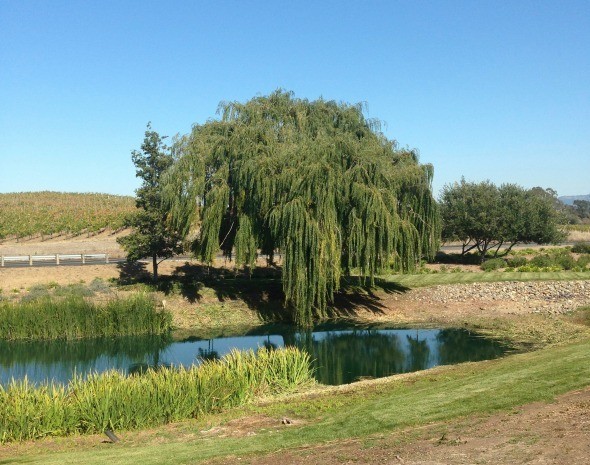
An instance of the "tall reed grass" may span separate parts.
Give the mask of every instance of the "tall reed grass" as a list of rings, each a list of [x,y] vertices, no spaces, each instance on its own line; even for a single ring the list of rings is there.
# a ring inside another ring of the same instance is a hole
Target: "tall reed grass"
[[[95,303],[75,294],[60,298],[46,296],[26,302],[0,302],[0,339],[11,340],[52,339],[64,339],[69,340],[90,337],[107,337],[146,334],[161,334],[170,330],[172,319],[168,312],[156,309],[153,299],[147,294],[139,293],[130,297],[114,299],[102,304]]]
[[[26,379],[12,382],[6,387],[0,386],[0,442],[18,441],[49,436],[60,436],[83,433],[99,433],[109,429],[117,431],[149,427],[195,417],[245,403],[260,395],[286,392],[313,381],[313,376],[309,354],[294,348],[268,350],[263,348],[256,353],[234,351],[217,361],[205,361],[200,365],[187,368],[164,368],[157,370],[150,370],[140,375],[126,376],[116,371],[90,375],[85,379],[78,376],[66,386],[51,384],[34,386]]]

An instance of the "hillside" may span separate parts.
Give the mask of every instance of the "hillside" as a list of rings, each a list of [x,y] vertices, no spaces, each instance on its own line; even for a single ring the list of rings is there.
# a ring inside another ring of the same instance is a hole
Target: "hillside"
[[[83,232],[93,233],[106,229],[116,230],[123,227],[126,217],[135,211],[135,202],[134,197],[95,193],[68,193],[43,191],[39,192],[9,193],[0,194],[0,240],[8,238],[21,238],[35,236],[50,236],[58,234],[79,234]]]
[[[590,201],[590,194],[585,195],[567,196],[562,196],[557,198],[562,202],[567,205],[573,205],[574,201],[577,200],[583,200]]]

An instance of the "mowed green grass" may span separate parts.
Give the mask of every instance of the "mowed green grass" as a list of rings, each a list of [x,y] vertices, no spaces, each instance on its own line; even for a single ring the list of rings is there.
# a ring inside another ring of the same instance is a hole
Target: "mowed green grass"
[[[452,272],[425,274],[407,274],[385,275],[379,277],[388,282],[394,282],[409,288],[465,283],[516,281],[522,282],[531,281],[541,281],[558,280],[556,281],[586,280],[590,280],[590,272],[558,271],[560,272]]]
[[[209,417],[207,427],[200,423],[187,423],[180,437],[165,431],[151,433],[150,437],[121,434],[124,440],[116,445],[100,443],[59,452],[45,452],[43,447],[36,448],[39,452],[20,451],[18,455],[5,460],[0,448],[0,463],[84,464],[194,464],[210,458],[229,456],[228,462],[234,462],[238,457],[255,461],[255,456],[259,454],[324,443],[335,440],[375,435],[470,415],[481,415],[536,401],[551,401],[556,395],[590,385],[590,337],[585,336],[567,344],[552,346],[535,352],[512,355],[498,360],[436,368],[425,372],[391,378],[385,382],[363,384],[351,391],[331,391],[306,398],[285,399],[262,406],[252,406],[231,412],[232,417],[261,414],[276,418],[276,428],[256,432],[256,436],[228,438],[207,437],[198,431],[222,423],[226,418]],[[282,427],[279,420],[283,416],[303,420],[300,426]]]

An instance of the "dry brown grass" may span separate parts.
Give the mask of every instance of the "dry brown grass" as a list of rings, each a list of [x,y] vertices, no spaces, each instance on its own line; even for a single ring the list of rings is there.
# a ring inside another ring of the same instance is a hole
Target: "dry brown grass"
[[[569,242],[590,242],[590,230],[585,231],[577,230],[571,230],[567,232],[567,239],[565,239]]]

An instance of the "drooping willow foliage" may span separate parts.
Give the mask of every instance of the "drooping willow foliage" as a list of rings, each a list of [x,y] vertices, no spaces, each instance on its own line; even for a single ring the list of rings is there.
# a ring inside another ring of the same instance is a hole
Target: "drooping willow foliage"
[[[341,274],[353,271],[372,281],[374,275],[386,269],[410,270],[422,255],[431,255],[436,251],[439,232],[438,210],[431,193],[432,166],[418,164],[416,152],[400,149],[380,132],[379,123],[364,117],[361,106],[322,100],[311,101],[294,98],[293,93],[277,91],[269,96],[255,98],[245,103],[220,103],[220,119],[194,126],[191,133],[179,139],[173,148],[176,160],[168,176],[167,195],[172,218],[184,235],[195,234],[194,250],[201,259],[210,263],[220,249],[229,256],[233,250],[238,265],[254,266],[258,252],[272,257],[277,250],[283,255],[283,284],[287,307],[293,311],[293,318],[299,325],[310,325],[315,317],[323,317],[328,303],[339,288]]]

